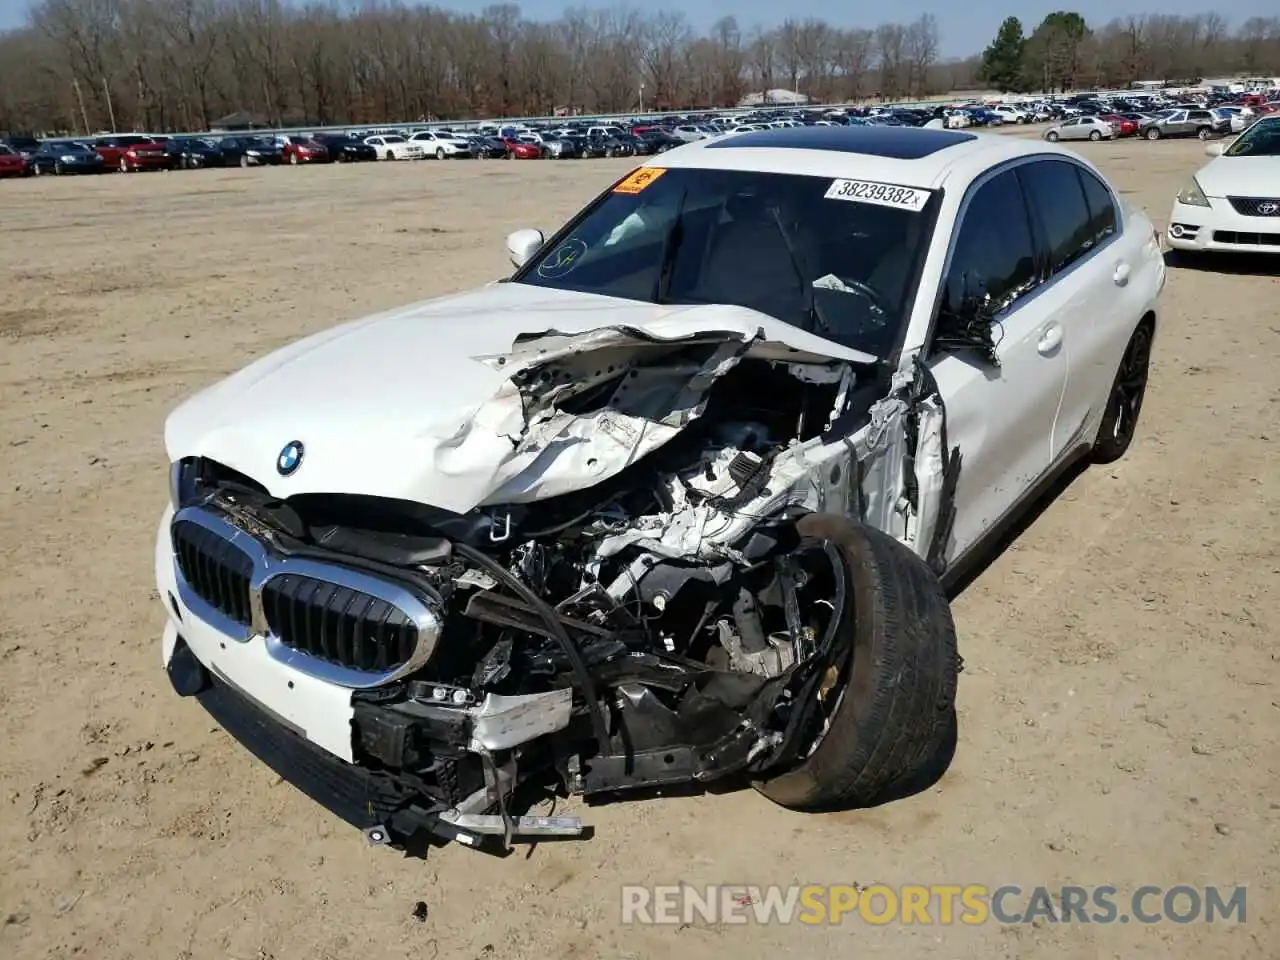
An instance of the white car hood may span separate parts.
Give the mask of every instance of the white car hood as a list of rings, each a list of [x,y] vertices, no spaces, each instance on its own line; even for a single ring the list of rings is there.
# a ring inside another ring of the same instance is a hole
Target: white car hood
[[[1217,197],[1235,196],[1252,197],[1280,198],[1280,157],[1259,156],[1223,157],[1214,159],[1197,172],[1196,178],[1206,196]]]
[[[169,416],[164,434],[169,458],[208,457],[256,480],[277,498],[306,493],[349,493],[415,501],[462,513],[482,504],[517,503],[554,496],[603,481],[668,441],[702,412],[707,386],[747,355],[803,363],[842,361],[873,363],[876,358],[825,340],[750,309],[719,305],[659,305],[513,283],[496,283],[476,291],[430,301],[342,325],[287,346],[192,397]],[[609,380],[611,369],[670,352],[670,342],[691,340],[715,345],[701,369],[647,361],[626,381],[633,389],[621,402],[574,415],[556,409],[556,397],[588,383]],[[303,445],[303,461],[291,475],[282,476],[276,465],[284,447],[295,440]]]

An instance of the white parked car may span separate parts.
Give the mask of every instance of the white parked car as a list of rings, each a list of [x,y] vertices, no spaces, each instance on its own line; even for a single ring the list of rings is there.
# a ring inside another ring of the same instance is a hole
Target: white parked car
[[[1253,122],[1255,112],[1246,107],[1219,107],[1210,109],[1210,113],[1218,120],[1227,120],[1230,133],[1240,133]]]
[[[426,156],[442,160],[449,158],[467,158],[471,156],[471,144],[464,137],[438,131],[420,131],[412,134],[408,140],[412,143],[417,143],[421,145]]]
[[[1009,106],[997,106],[992,110],[1004,123],[1017,124],[1024,124],[1032,121],[1032,115],[1023,110]]]
[[[1098,141],[1105,139],[1113,139],[1115,135],[1114,128],[1107,122],[1091,116],[1081,116],[1066,119],[1048,128],[1043,135],[1044,139],[1050,142],[1084,140]]]
[[[945,592],[1069,464],[1120,458],[1135,435],[1165,272],[1153,226],[1078,155],[1038,142],[950,131],[868,126],[771,130],[694,143],[639,166],[552,235],[518,230],[506,242],[516,269],[508,281],[408,306],[317,334],[261,359],[182,404],[165,423],[172,492],[157,533],[154,568],[167,617],[162,648],[169,679],[270,764],[384,843],[401,844],[417,829],[475,844],[581,831],[577,819],[517,817],[507,804],[519,782],[551,776],[586,797],[742,775],[776,803],[804,810],[876,803],[919,776],[953,744],[959,651]]]
[[[1268,253],[1280,254],[1280,115],[1265,115],[1229,144],[1215,143],[1205,149],[1214,159],[1200,169],[1177,195],[1170,213],[1166,238],[1170,247],[1178,251],[1197,252],[1206,251]]]
[[[366,137],[364,143],[374,147],[380,160],[414,160],[423,159],[425,155],[424,146],[420,143],[412,143],[399,135],[386,134]]]
[[[690,124],[682,124],[674,127],[671,132],[674,137],[683,141],[692,142],[704,139],[710,135],[708,131],[696,125]]]

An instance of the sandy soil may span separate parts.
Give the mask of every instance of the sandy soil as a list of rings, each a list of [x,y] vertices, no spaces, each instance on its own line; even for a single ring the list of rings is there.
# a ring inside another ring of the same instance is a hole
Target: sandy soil
[[[502,237],[516,226],[554,226],[626,167],[603,163],[435,163],[118,176],[0,183],[0,862],[0,955],[12,957],[175,958],[594,958],[876,955],[890,957],[1278,957],[1276,901],[1280,862],[1280,671],[1273,636],[1278,577],[1280,278],[1265,263],[1171,272],[1139,441],[1121,463],[1081,474],[954,603],[967,669],[960,681],[960,747],[949,773],[929,792],[874,810],[811,816],[787,813],[750,791],[583,809],[597,836],[587,843],[543,845],[501,861],[454,846],[411,860],[375,847],[278,779],[169,688],[158,661],[161,612],[151,578],[154,526],[167,492],[161,422],[180,398],[279,345],[339,321],[503,275]],[[621,927],[621,883],[1084,883],[1249,885],[1245,925],[870,926],[855,918],[837,927]],[[1163,222],[1170,197],[1203,159],[1199,143],[1084,144],[1120,190]]]

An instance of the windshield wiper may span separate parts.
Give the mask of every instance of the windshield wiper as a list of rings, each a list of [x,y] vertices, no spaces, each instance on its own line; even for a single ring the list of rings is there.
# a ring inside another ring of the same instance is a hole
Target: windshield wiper
[[[652,298],[653,302],[660,304],[665,302],[668,296],[676,258],[684,236],[683,213],[688,191],[687,185],[682,191],[674,213],[673,221],[664,238]]]
[[[824,332],[832,329],[818,303],[813,283],[806,280],[800,257],[789,233],[783,224],[776,208],[771,207],[770,211],[776,226],[783,239],[793,268],[803,292],[805,316],[814,329],[809,331],[821,336],[828,336]]]

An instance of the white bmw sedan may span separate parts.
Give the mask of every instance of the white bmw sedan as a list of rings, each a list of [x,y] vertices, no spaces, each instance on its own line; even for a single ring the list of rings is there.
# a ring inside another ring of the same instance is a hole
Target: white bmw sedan
[[[1228,145],[1213,144],[1205,151],[1215,158],[1199,170],[1176,196],[1169,218],[1167,242],[1175,251],[1192,252],[1212,251],[1221,252],[1280,253],[1280,114],[1262,117]]]
[[[681,146],[618,179],[551,236],[519,230],[506,240],[516,271],[505,281],[368,317],[283,348],[187,401],[165,423],[172,485],[155,544],[156,576],[167,619],[161,651],[175,692],[196,699],[267,764],[382,842],[402,844],[421,830],[472,845],[582,832],[575,817],[520,817],[508,807],[520,783],[545,777],[586,798],[741,776],[778,804],[805,811],[879,803],[924,780],[955,744],[960,652],[945,589],[1072,462],[1117,460],[1135,436],[1166,272],[1152,225],[1079,156],[1048,144],[948,130],[813,126],[740,133]]]

